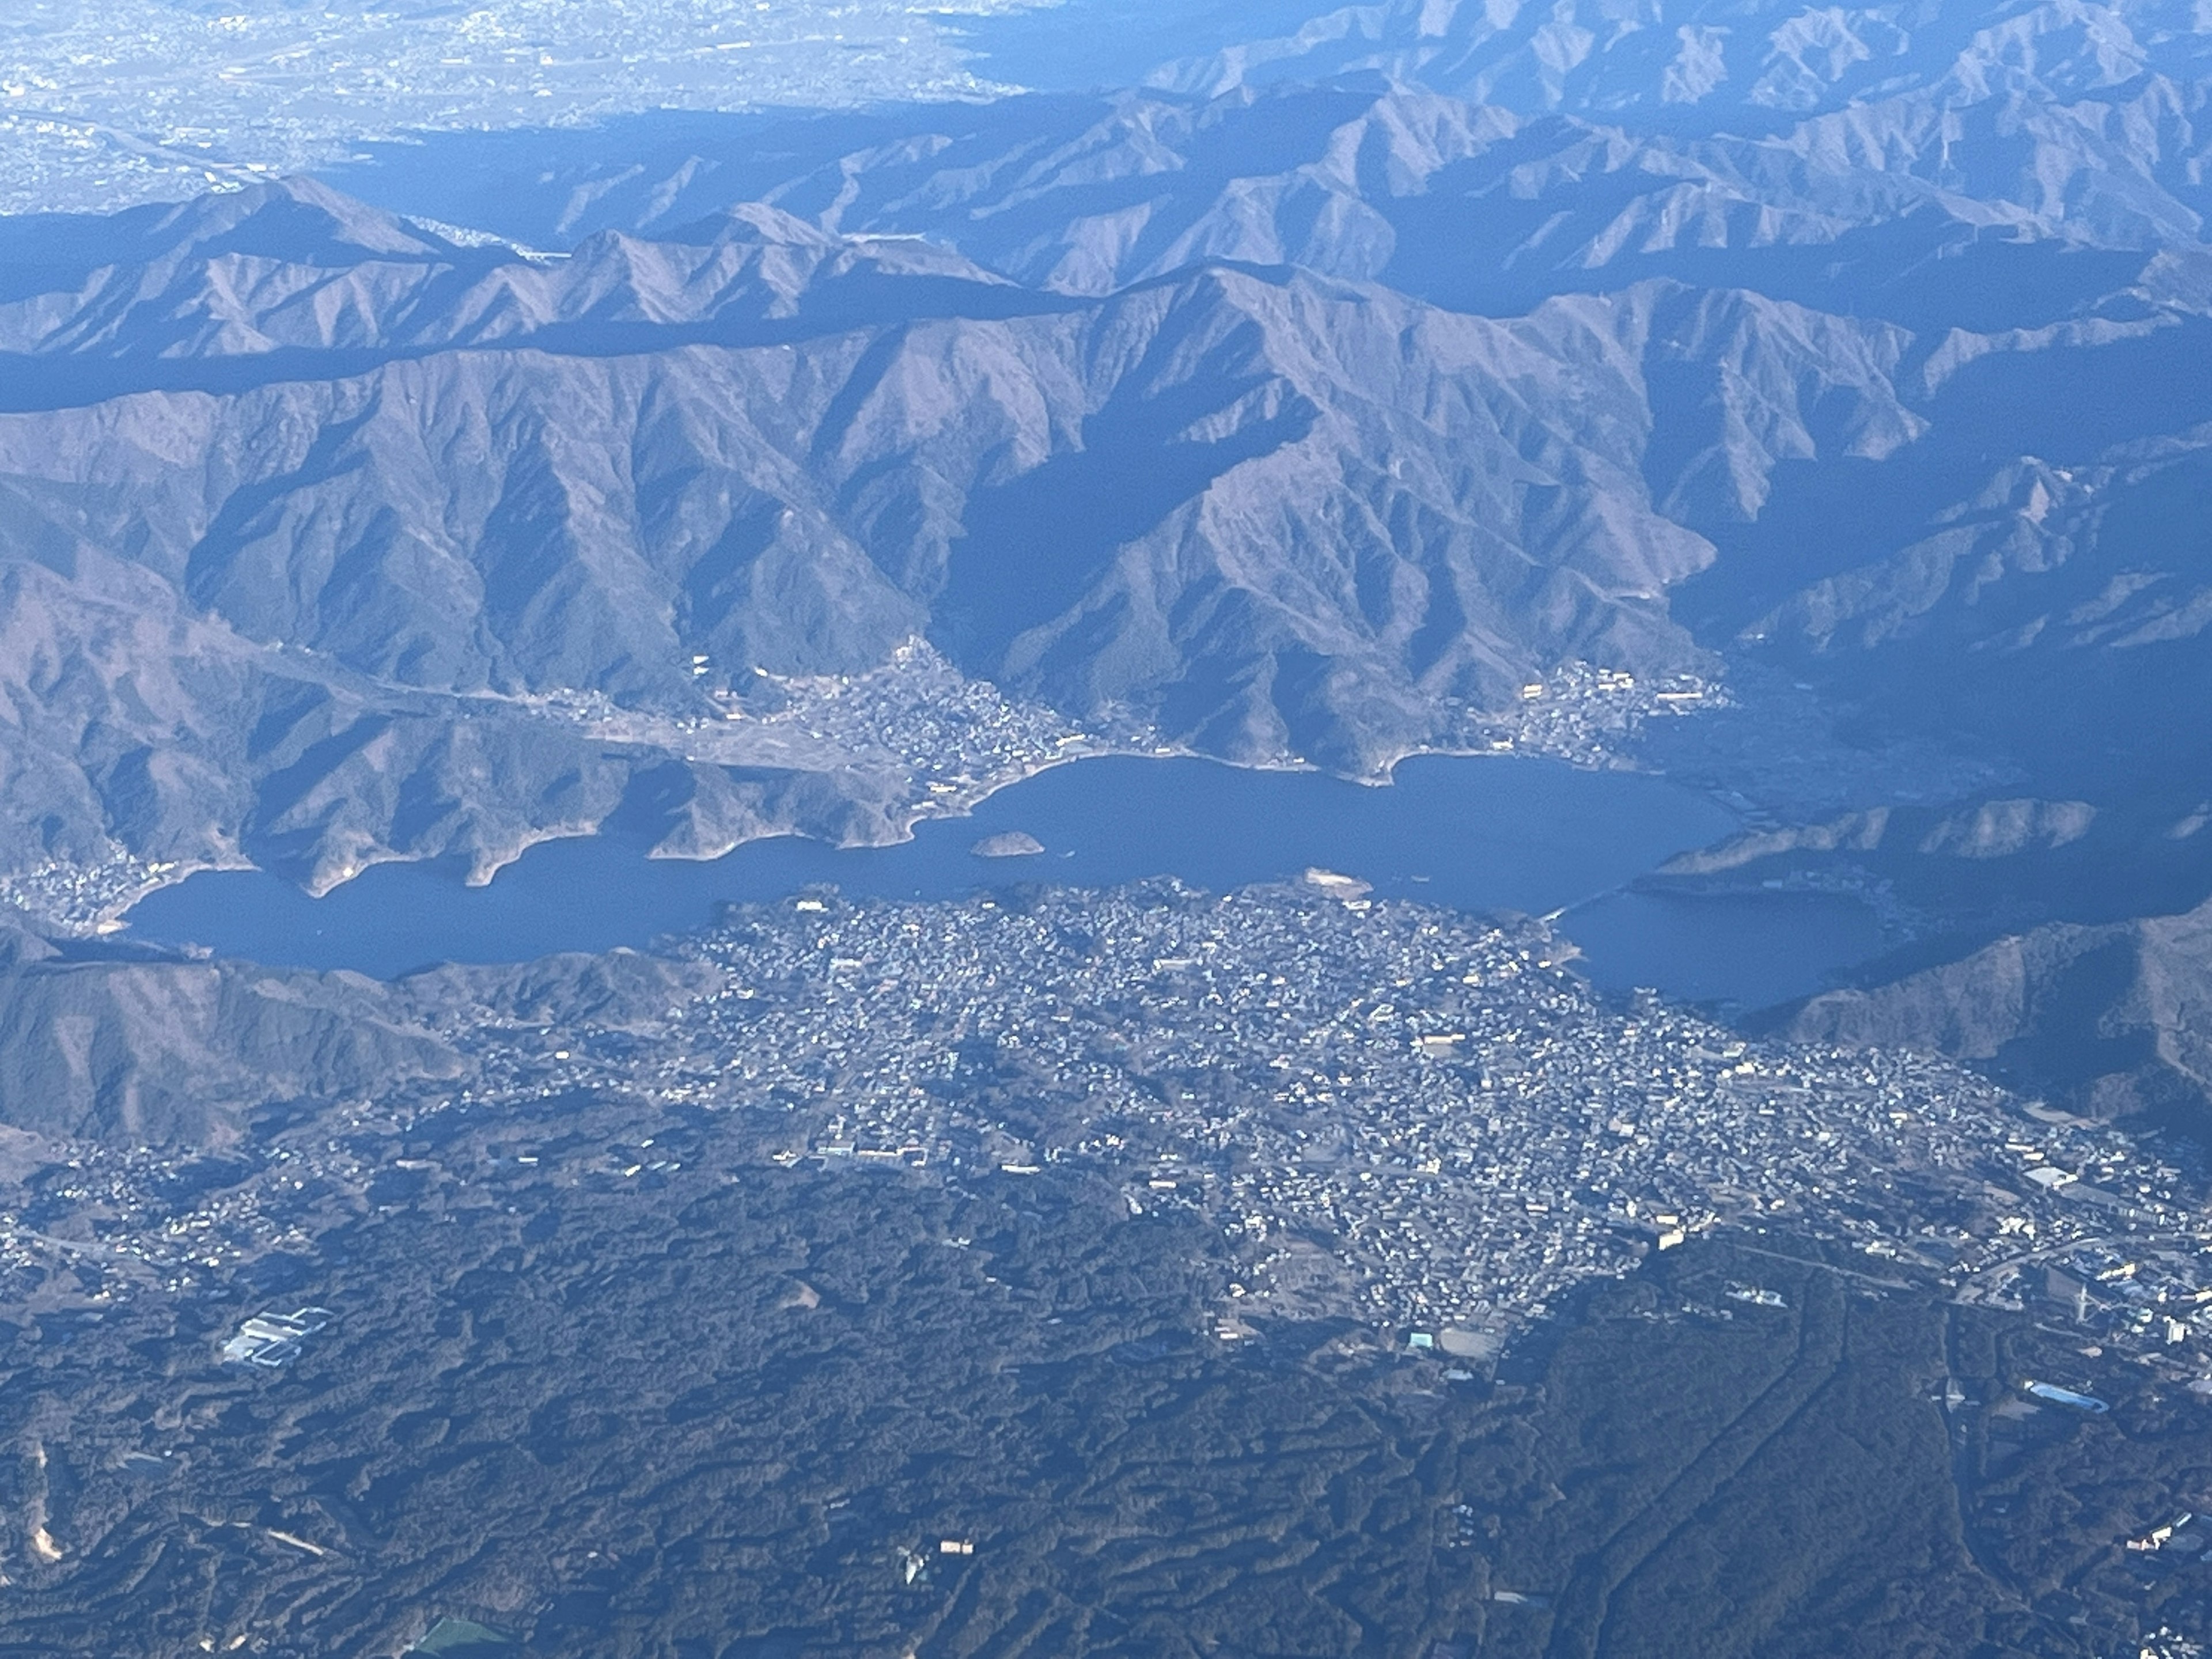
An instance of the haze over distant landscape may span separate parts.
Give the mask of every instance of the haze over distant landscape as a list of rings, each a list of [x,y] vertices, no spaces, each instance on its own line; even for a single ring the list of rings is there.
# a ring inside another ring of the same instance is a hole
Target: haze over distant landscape
[[[2185,0],[1805,7],[1763,0],[896,4],[46,4],[0,20],[0,995],[1,1646],[28,1652],[866,1654],[2192,1655],[2211,1638],[2212,1325],[2212,17]]]

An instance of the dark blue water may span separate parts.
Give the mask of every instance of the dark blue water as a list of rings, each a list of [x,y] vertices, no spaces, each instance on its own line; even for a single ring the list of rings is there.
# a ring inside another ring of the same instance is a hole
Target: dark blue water
[[[264,963],[392,976],[437,961],[517,961],[562,951],[601,951],[703,925],[719,902],[771,900],[819,883],[864,896],[942,897],[1025,881],[1103,887],[1164,873],[1212,890],[1293,876],[1315,865],[1366,878],[1377,892],[1473,910],[1515,909],[1539,915],[1613,892],[1674,853],[1729,834],[1736,821],[1704,798],[1654,776],[1584,771],[1543,760],[1489,758],[1408,760],[1389,787],[1365,787],[1316,774],[1252,771],[1191,759],[1101,758],[1058,768],[1000,793],[965,818],[927,822],[902,846],[842,851],[794,837],[751,843],[713,863],[646,858],[642,843],[617,835],[540,844],[481,889],[465,886],[457,863],[375,866],[320,900],[263,872],[207,872],[148,897],[129,915],[133,935],[149,943],[198,945]],[[1609,900],[1589,909],[1588,967],[1601,985],[1650,984],[1686,995],[1763,1001],[1816,988],[1827,970],[1869,953],[1857,908],[1640,903],[1624,911]],[[1023,830],[1045,844],[1043,855],[988,860],[969,851],[981,836]]]
[[[1880,954],[1887,945],[1878,916],[1869,907],[1848,896],[1815,893],[1764,893],[1704,896],[1630,890],[1611,893],[1571,909],[1555,925],[1583,951],[1583,965],[1593,981],[1610,990],[1650,986],[1683,1000],[1735,1003],[1758,1008],[1822,989],[1832,972]]]

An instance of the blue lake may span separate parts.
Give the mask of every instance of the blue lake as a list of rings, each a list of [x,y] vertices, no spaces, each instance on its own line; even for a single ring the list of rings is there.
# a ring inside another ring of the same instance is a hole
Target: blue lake
[[[795,837],[751,843],[714,862],[649,859],[639,841],[616,835],[541,843],[482,888],[466,887],[457,863],[379,866],[319,900],[264,872],[206,872],[146,898],[128,916],[135,938],[281,964],[391,976],[439,961],[510,962],[564,951],[601,951],[702,926],[720,902],[769,901],[823,883],[859,896],[943,897],[1026,881],[1101,887],[1165,874],[1212,890],[1291,877],[1315,865],[1364,878],[1381,896],[1413,898],[1468,910],[1570,911],[1559,925],[1584,948],[1591,978],[1608,989],[1649,984],[1684,997],[1765,1003],[1817,988],[1829,972],[1880,948],[1880,932],[1863,907],[1832,899],[1680,900],[1620,890],[1673,854],[1730,834],[1737,821],[1705,797],[1658,778],[1522,758],[1419,758],[1401,764],[1389,787],[1364,787],[1317,774],[1246,770],[1194,759],[1112,757],[1060,766],[998,793],[965,818],[925,821],[903,845],[845,851]],[[991,860],[970,851],[980,837],[1024,831],[1046,847],[1042,855]]]

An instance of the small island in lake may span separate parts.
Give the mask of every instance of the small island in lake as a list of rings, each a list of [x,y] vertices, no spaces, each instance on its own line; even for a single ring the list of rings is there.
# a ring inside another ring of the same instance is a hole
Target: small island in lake
[[[970,848],[972,855],[989,859],[1003,859],[1041,855],[1046,851],[1043,844],[1032,836],[1022,831],[1004,831],[987,836],[976,842]]]

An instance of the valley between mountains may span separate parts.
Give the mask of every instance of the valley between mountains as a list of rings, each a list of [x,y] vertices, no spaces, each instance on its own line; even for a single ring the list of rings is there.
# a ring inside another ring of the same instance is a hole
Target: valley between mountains
[[[1750,814],[1736,851],[1666,878],[1683,892],[1812,884],[1878,894],[1901,925],[1849,1028],[1954,1040],[1918,991],[2033,933],[2015,965],[2072,960],[2072,933],[2186,913],[2212,896],[2212,724],[2203,702],[2212,321],[2200,37],[2154,6],[2009,6],[1973,21],[1869,9],[1610,34],[1560,11],[1564,59],[1536,24],[1445,5],[1341,13],[1274,43],[1173,60],[1136,88],[815,115],[666,113],[544,134],[435,134],[306,176],[108,215],[11,219],[0,239],[0,885],[33,931],[84,932],[191,869],[255,864],[320,891],[383,860],[457,858],[481,881],[535,842],[619,825],[684,858],[782,833],[878,845],[1043,766],[1085,754],[1182,752],[1376,779],[1407,754],[1525,747],[1524,690],[1592,673],[1686,698],[1687,719],[1616,718],[1580,758],[1666,770]],[[2003,994],[2026,1033],[2046,1005],[2137,1028],[2080,981]],[[2197,1098],[2197,1069],[2154,1039],[2159,1097]]]

